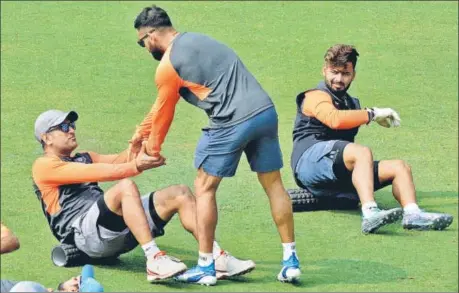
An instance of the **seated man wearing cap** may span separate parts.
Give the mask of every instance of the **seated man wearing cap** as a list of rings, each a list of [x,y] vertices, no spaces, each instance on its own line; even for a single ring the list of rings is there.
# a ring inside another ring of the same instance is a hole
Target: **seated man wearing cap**
[[[50,110],[40,114],[35,123],[35,138],[43,146],[44,154],[33,163],[32,172],[35,191],[54,236],[62,243],[72,244],[92,258],[102,258],[116,256],[131,250],[140,244],[147,259],[147,279],[151,282],[172,277],[186,270],[185,264],[159,250],[153,238],[164,234],[164,227],[176,212],[184,228],[197,237],[196,222],[195,199],[189,188],[183,185],[174,185],[141,197],[135,183],[127,178],[135,176],[146,170],[159,167],[165,164],[164,159],[145,155],[145,145],[137,145],[140,151],[134,160],[128,160],[129,155],[127,149],[119,154],[103,155],[91,151],[71,154],[78,146],[75,134],[77,113]],[[214,257],[220,278],[243,274],[253,269],[256,265],[251,261],[241,261],[220,249],[218,243],[214,241]],[[97,182],[121,180],[105,192],[99,186]]]

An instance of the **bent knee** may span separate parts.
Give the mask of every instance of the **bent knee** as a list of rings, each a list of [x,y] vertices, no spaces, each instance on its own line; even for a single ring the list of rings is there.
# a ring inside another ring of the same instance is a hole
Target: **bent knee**
[[[130,189],[137,188],[136,183],[131,179],[121,179],[118,184],[120,188],[125,189]]]
[[[359,146],[358,151],[358,158],[367,159],[373,161],[373,159],[372,152],[370,148],[365,146]]]
[[[181,185],[177,185],[171,186],[163,190],[156,193],[154,197],[154,201],[155,205],[163,206],[169,209],[175,209],[180,207],[184,205],[192,207],[195,203],[195,199],[191,190],[188,186],[180,184]]]
[[[194,184],[196,195],[212,191],[216,191],[220,182],[221,181],[214,179],[217,177],[213,177],[207,176],[206,177],[202,176],[204,177],[199,177],[195,180]]]
[[[123,179],[118,183],[118,187],[120,190],[122,195],[128,195],[139,196],[139,194],[138,189],[136,184],[133,180],[129,179]]]
[[[394,162],[393,164],[396,171],[397,172],[406,172],[411,173],[411,166],[406,162],[402,160],[394,160]]]
[[[192,192],[190,188],[187,185],[181,184],[174,186],[174,191],[175,197],[182,201],[194,201],[194,197]]]
[[[351,161],[353,162],[361,160],[368,161],[373,161],[372,151],[369,147],[353,143],[348,145],[347,145],[345,149],[344,150],[344,160],[347,161]]]

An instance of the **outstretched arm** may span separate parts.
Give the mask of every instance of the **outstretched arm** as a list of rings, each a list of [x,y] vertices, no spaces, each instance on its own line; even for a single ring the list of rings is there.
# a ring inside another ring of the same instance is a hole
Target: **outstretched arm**
[[[360,126],[369,122],[369,115],[367,110],[339,110],[333,105],[331,97],[327,93],[317,90],[314,91],[307,92],[303,103],[302,110],[303,114],[312,117],[314,117],[332,129],[351,129]]]
[[[66,162],[61,160],[57,157],[44,157],[37,160],[33,167],[32,171],[34,180],[37,184],[40,183],[52,185],[74,184],[78,183],[93,182],[113,181],[135,176],[141,173],[137,168],[135,159],[127,163],[115,164],[99,163],[87,164],[72,162]]]
[[[156,100],[150,111],[139,126],[134,137],[140,138],[143,140],[149,140],[146,149],[147,154],[151,156],[156,156],[160,154],[161,148],[172,122],[175,112],[176,105],[180,97],[179,92],[182,82],[170,61],[169,56],[169,52],[166,52],[156,72],[156,83],[158,91],[158,95]]]

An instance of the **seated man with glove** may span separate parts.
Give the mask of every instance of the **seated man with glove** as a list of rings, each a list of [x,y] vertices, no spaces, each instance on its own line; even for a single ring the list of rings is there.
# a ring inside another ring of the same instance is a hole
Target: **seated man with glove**
[[[351,97],[347,92],[356,74],[355,68],[359,54],[353,46],[338,44],[328,49],[324,57],[325,63],[322,72],[325,78],[317,87],[301,93],[296,97],[297,113],[293,133],[293,152],[291,158],[291,165],[296,182],[299,186],[308,190],[315,196],[335,196],[339,194],[357,194],[362,206],[362,233],[372,233],[384,225],[395,222],[403,215],[402,225],[406,229],[418,229],[423,230],[432,229],[441,230],[449,226],[453,219],[451,215],[421,211],[416,202],[415,189],[410,168],[403,160],[373,161],[372,151],[367,147],[353,142],[360,126],[375,121],[383,127],[396,127],[400,125],[399,114],[390,108],[377,108],[361,109],[358,99]],[[373,192],[388,185],[393,185],[393,195],[404,209],[379,210]]]

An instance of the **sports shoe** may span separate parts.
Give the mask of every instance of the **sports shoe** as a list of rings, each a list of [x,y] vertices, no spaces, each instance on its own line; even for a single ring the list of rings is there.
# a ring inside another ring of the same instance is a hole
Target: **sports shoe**
[[[299,266],[299,262],[296,253],[292,253],[292,254],[288,260],[282,262],[283,267],[277,277],[278,280],[282,282],[295,282],[299,280],[301,273]]]
[[[366,234],[375,232],[381,227],[385,225],[393,223],[400,219],[402,215],[402,208],[396,208],[388,210],[381,210],[378,208],[373,208],[370,216],[363,217],[362,222],[362,232]]]
[[[215,265],[216,275],[217,279],[223,279],[242,275],[247,273],[255,269],[255,263],[251,260],[240,260],[221,249],[220,255],[215,259]]]
[[[425,212],[421,210],[420,212],[409,213],[405,213],[403,217],[402,224],[403,228],[407,229],[426,230],[442,230],[450,226],[453,221],[453,216],[448,214],[438,213]]]
[[[181,282],[199,284],[208,286],[215,285],[217,281],[214,261],[213,263],[206,267],[202,267],[198,265],[175,277],[176,280]]]
[[[176,258],[166,255],[165,251],[160,251],[152,258],[147,258],[147,281],[152,282],[169,278],[181,273],[187,269],[187,266],[182,262]]]

